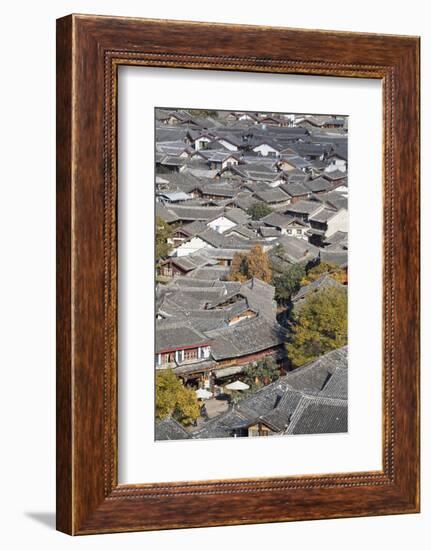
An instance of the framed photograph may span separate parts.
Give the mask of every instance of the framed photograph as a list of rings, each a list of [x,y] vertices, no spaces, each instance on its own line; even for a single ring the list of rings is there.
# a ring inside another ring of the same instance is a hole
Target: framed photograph
[[[77,15],[57,20],[57,529],[71,535],[408,513],[419,512],[419,37]]]

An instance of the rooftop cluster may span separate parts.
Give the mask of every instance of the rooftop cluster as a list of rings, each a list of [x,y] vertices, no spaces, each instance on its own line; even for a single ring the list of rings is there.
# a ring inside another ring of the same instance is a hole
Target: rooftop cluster
[[[307,297],[330,287],[340,287],[347,283],[325,273],[293,292],[288,307],[280,302],[275,282],[297,264],[306,270],[319,265],[330,265],[347,272],[348,183],[347,178],[347,117],[198,110],[156,109],[155,191],[156,195],[156,372],[171,371],[190,389],[204,388],[222,400],[225,385],[242,378],[248,366],[267,359],[275,362],[279,369],[277,379],[248,395],[238,403],[230,402],[212,415],[204,414],[194,426],[185,427],[170,415],[157,423],[156,439],[223,437],[345,431],[347,396],[341,389],[347,382],[347,348],[336,350],[292,372],[285,344],[289,337],[289,313],[300,309]]]

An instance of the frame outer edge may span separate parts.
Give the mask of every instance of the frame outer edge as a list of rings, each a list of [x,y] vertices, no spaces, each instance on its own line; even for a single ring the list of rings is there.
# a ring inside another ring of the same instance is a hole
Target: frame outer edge
[[[414,513],[420,512],[420,102],[420,38],[412,38],[411,46],[396,67],[396,99],[395,133],[397,137],[397,146],[394,153],[399,159],[397,167],[397,192],[399,199],[395,205],[400,225],[409,227],[409,231],[399,231],[395,254],[396,270],[395,284],[396,316],[395,323],[402,346],[395,345],[399,357],[396,363],[399,367],[404,363],[408,368],[399,369],[398,378],[399,391],[395,415],[400,448],[404,451],[398,455],[397,471],[403,474],[399,480],[401,490],[407,501],[409,510]]]
[[[74,534],[73,472],[73,412],[72,317],[72,176],[73,156],[72,151],[73,135],[72,120],[73,98],[73,50],[73,16],[69,16],[56,20],[56,67],[57,71],[56,84],[56,194],[56,264],[57,268],[56,281],[56,529],[67,534]]]

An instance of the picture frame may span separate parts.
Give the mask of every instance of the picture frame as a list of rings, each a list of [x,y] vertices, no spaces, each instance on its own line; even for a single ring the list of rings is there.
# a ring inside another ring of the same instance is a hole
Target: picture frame
[[[73,535],[379,515],[419,512],[419,42],[419,37],[369,34],[82,15],[71,15],[57,20],[57,530]],[[118,480],[117,231],[117,74],[120,65],[308,75],[380,79],[383,85],[383,178],[384,207],[383,296],[383,410],[382,471],[306,475],[271,478],[152,483],[129,485],[118,484]]]

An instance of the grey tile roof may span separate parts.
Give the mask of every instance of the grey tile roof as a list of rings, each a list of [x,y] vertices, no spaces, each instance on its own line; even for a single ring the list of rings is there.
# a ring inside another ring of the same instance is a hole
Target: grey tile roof
[[[255,191],[255,195],[264,202],[270,204],[275,204],[285,202],[290,200],[290,196],[283,192],[283,190],[277,187],[277,188],[272,189],[265,191]]]
[[[160,143],[162,142],[169,141],[168,142],[176,140],[180,140],[184,142],[187,133],[187,129],[183,128],[173,127],[168,127],[165,126],[157,128],[156,133],[156,143]]]
[[[269,182],[273,183],[284,179],[283,173],[275,173],[270,170],[264,172],[260,170],[259,171],[245,168],[244,166],[241,166],[241,171],[245,179],[250,180],[255,183],[262,182],[264,183]]]
[[[244,245],[242,248],[215,248],[206,250],[208,257],[218,260],[232,260],[235,254],[239,252],[248,252],[248,248],[245,246],[245,241],[241,241]]]
[[[275,322],[270,322],[261,316],[247,320],[240,324],[225,328],[206,332],[207,336],[213,340],[211,351],[213,358],[218,361],[224,359],[238,357],[254,353],[278,346],[284,343],[286,339],[286,330]]]
[[[342,288],[347,291],[346,287],[337,281],[333,279],[330,275],[326,274],[320,277],[316,280],[308,284],[301,287],[292,297],[292,302],[297,302],[305,298],[311,294],[325,288],[333,287]]]
[[[321,176],[331,181],[338,180],[346,178],[347,180],[347,174],[348,173],[337,170],[333,170],[335,171],[328,172],[324,172]]]
[[[284,382],[282,377],[275,382],[262,388],[254,393],[239,403],[238,408],[243,414],[245,416],[253,420],[257,419],[274,411],[276,407],[280,404],[287,390],[286,384]],[[300,397],[302,394],[298,393]]]
[[[180,228],[181,230],[190,236],[194,236],[206,230],[208,228],[207,227],[206,223],[200,220],[196,220],[193,222],[191,222],[184,225]]]
[[[174,419],[170,417],[156,422],[155,429],[155,439],[159,441],[164,440],[176,440],[189,439],[190,437],[189,433]]]
[[[342,267],[347,266],[348,262],[348,251],[333,251],[321,249],[319,255],[322,262],[328,263]]]
[[[274,242],[283,246],[285,258],[291,263],[304,262],[308,262],[318,257],[320,249],[304,239],[284,235]]]
[[[194,438],[204,439],[209,438],[223,438],[232,436],[235,427],[246,424],[249,419],[244,417],[240,412],[234,409],[230,409],[230,410],[212,419],[204,424],[203,427],[198,430],[194,431],[191,437]]]
[[[168,223],[172,223],[178,221],[178,216],[173,212],[162,204],[160,203],[156,203],[156,215]]]
[[[183,166],[187,163],[187,159],[181,157],[169,155],[166,155],[161,159],[160,164],[164,165],[165,166]]]
[[[157,308],[156,313],[165,317],[174,317],[183,314],[183,312],[205,308],[209,301],[219,301],[226,290],[223,286],[215,286],[215,280],[210,287],[203,285],[200,286],[170,285],[162,291],[157,290],[156,294],[157,302]]]
[[[322,160],[316,159],[317,160],[310,161],[310,167],[312,167],[316,171],[320,172],[324,170],[326,168],[327,164],[328,163]]]
[[[203,221],[212,219],[223,212],[223,208],[219,207],[198,206],[180,205],[169,205],[169,211],[173,213],[177,220],[190,221],[201,220]]]
[[[217,134],[215,138],[215,141],[221,141],[219,140],[225,141],[229,143],[238,147],[239,148],[244,145],[244,141],[242,135],[236,135],[231,132],[227,132],[217,131]]]
[[[320,202],[308,200],[300,200],[295,203],[290,205],[286,208],[286,212],[293,215],[298,214],[305,214],[312,215],[318,210],[322,208],[322,203]]]
[[[246,192],[248,193],[242,193],[235,198],[234,203],[237,207],[243,209],[241,210],[247,211],[251,206],[257,202],[256,199],[251,192]]]
[[[206,255],[204,251],[199,251],[186,256],[172,257],[162,263],[166,263],[170,262],[175,265],[179,267],[183,272],[189,272],[200,267],[216,265],[217,263],[215,260]]]
[[[314,434],[337,433],[344,433],[348,431],[348,418],[347,401],[341,400],[312,399],[304,396],[297,408],[292,418],[286,433],[289,434]]]
[[[224,215],[225,217],[237,224],[245,224],[250,218],[251,217],[242,210],[243,209],[237,208],[232,208],[225,211]]]
[[[210,281],[202,279],[194,278],[189,277],[177,276],[167,285],[163,285],[163,288],[173,289],[177,290],[183,287],[202,287],[200,288],[209,287],[213,287],[216,281]]]
[[[331,157],[335,156],[347,161],[348,157],[347,138],[344,142],[340,141],[335,144],[334,145],[334,149],[333,153],[330,154],[330,158]]]
[[[181,311],[181,318],[187,321],[188,324],[199,331],[204,332],[226,327],[228,324],[227,313],[223,310],[209,310],[199,309],[197,310]]]
[[[347,364],[342,366],[337,366],[329,379],[322,389],[319,394],[321,396],[337,399],[342,399],[347,400],[348,396],[348,381]]]
[[[347,348],[341,348],[325,355],[304,367],[292,371],[240,401],[238,405],[208,422],[201,428],[192,433],[192,438],[232,437],[237,429],[245,429],[254,424],[262,423],[268,426],[274,433],[298,434],[341,433],[347,431]]]
[[[185,185],[190,187],[181,188],[182,191],[189,192],[193,187],[197,185],[199,181],[190,174],[186,172],[180,172],[178,173],[174,172],[172,173],[161,174],[160,176],[156,176],[156,178],[159,177],[168,182],[173,186],[178,186]]]
[[[217,248],[221,248],[226,247],[229,243],[228,238],[209,227],[207,227],[204,231],[198,234],[197,236],[212,246]]]
[[[326,243],[329,243],[325,250],[328,250],[330,246],[335,247],[347,247],[348,245],[348,236],[347,232],[339,231],[337,231],[337,232],[326,238]]]
[[[287,155],[283,157],[284,162],[285,161],[292,166],[293,166],[297,169],[304,169],[310,166],[310,162],[306,160],[301,156],[297,155]]]
[[[183,375],[197,373],[207,372],[215,369],[217,365],[215,361],[209,360],[207,361],[202,361],[194,363],[177,366],[173,367],[173,370],[176,375]]]
[[[230,320],[248,311],[254,311],[252,307],[249,306],[247,299],[242,299],[225,308],[224,311],[226,315],[227,320],[231,321]],[[216,309],[211,311],[217,311]]]
[[[181,202],[188,201],[192,197],[186,193],[182,191],[171,191],[169,192],[158,192],[157,195],[163,200],[169,201],[172,202]]]
[[[214,281],[219,279],[224,279],[229,273],[230,269],[227,267],[216,265],[218,266],[204,267],[198,268],[188,274],[188,278],[196,278],[202,280]]]
[[[246,240],[255,239],[256,239],[257,235],[256,234],[253,230],[248,228],[248,227],[240,225],[237,225],[230,229],[224,233],[228,236],[239,236]]]
[[[232,157],[239,158],[241,155],[236,152],[231,152],[225,149],[221,150],[213,150],[203,149],[199,151],[199,154],[209,161],[212,162],[222,162]]]
[[[224,289],[221,285],[220,287],[213,286],[209,288],[207,287],[182,287],[180,292],[176,292],[172,298],[175,299],[180,296],[185,299],[184,301],[190,300],[190,303],[197,303],[199,308],[204,308],[210,303],[221,299],[224,293]],[[185,309],[192,309],[191,307]]]
[[[220,379],[233,376],[234,375],[238,374],[244,371],[245,365],[233,365],[235,366],[217,368],[214,372],[215,377],[216,379]]]
[[[331,209],[325,207],[325,208],[317,212],[309,217],[310,222],[311,221],[315,221],[321,223],[325,223],[334,217],[337,213],[337,212]]]
[[[262,157],[259,155],[252,154],[254,155],[248,157],[244,156],[242,160],[246,163],[240,167],[247,172],[253,172],[257,174],[261,173],[269,175],[271,177],[275,175],[282,176],[276,169],[277,159],[268,157]]]
[[[269,182],[261,181],[250,181],[252,182],[247,182],[243,184],[243,189],[249,191],[253,193],[261,192],[270,191],[273,189],[268,183]],[[256,203],[257,202],[261,202],[263,201],[259,200],[255,195],[254,199]]]
[[[173,351],[179,349],[184,349],[192,347],[196,347],[210,344],[210,338],[188,325],[187,323],[176,320],[173,322],[163,320],[156,322],[156,353],[160,353],[168,351]]]
[[[207,183],[209,184],[200,185],[199,188],[204,195],[218,196],[223,197],[227,197],[231,198],[235,197],[239,190],[239,189],[234,187],[233,185],[229,185],[217,183]]]
[[[329,190],[331,187],[331,183],[326,179],[322,177],[315,178],[317,179],[306,181],[304,185],[313,192],[320,192]]]
[[[185,169],[187,173],[199,179],[205,178],[212,179],[216,177],[218,173],[218,170],[216,169],[211,170],[205,167],[196,167],[192,164]]]
[[[256,278],[254,278],[241,285],[240,294],[244,296],[248,301],[250,307],[259,312],[260,315],[265,317],[269,320],[275,320],[276,310],[276,304],[274,300],[275,292],[275,287]]]
[[[290,423],[291,418],[299,403],[302,397],[302,393],[287,387],[278,403],[277,403],[275,408],[269,412],[261,416],[261,420],[272,429],[277,432],[284,432]]]
[[[288,183],[281,184],[280,187],[285,193],[292,197],[309,196],[311,191],[302,183],[291,181],[290,182],[290,178]]]
[[[272,212],[266,216],[261,219],[265,224],[271,226],[283,229],[287,228],[290,225],[294,222],[298,223],[299,225],[304,226],[305,224],[300,220],[294,218],[293,216],[282,214],[278,212]]]
[[[264,238],[270,238],[274,237],[276,238],[280,236],[280,230],[275,227],[263,227],[259,229],[261,234]]]
[[[215,281],[213,286],[216,287],[222,287],[224,290],[224,295],[222,295],[226,297],[229,296],[233,296],[241,289],[242,283],[235,281]]]
[[[183,153],[185,149],[185,145],[184,142],[165,142],[162,144],[160,143],[156,145],[157,163],[163,164],[164,158],[168,155],[173,156],[177,156],[177,157]]]
[[[346,346],[330,352],[313,361],[308,364],[293,370],[286,374],[286,381],[290,387],[308,393],[317,393],[321,391],[337,368],[347,366],[347,360],[348,348]]]
[[[330,144],[308,143],[303,143],[297,142],[291,146],[298,154],[298,155],[302,157],[307,156],[317,156],[324,155],[330,152],[332,148]]]
[[[319,199],[323,202],[338,210],[342,208],[348,209],[348,198],[339,192],[335,191],[330,192],[319,195]]]

